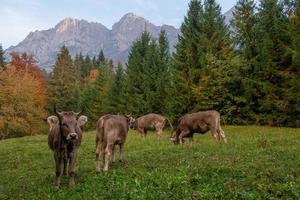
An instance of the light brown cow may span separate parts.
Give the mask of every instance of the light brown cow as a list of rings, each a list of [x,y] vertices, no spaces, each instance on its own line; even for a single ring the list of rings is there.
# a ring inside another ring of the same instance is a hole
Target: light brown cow
[[[204,134],[208,131],[210,130],[212,134],[217,141],[220,141],[220,139],[223,139],[224,143],[228,143],[223,130],[220,125],[220,113],[216,111],[202,111],[200,112],[193,113],[191,114],[187,114],[180,118],[178,121],[176,129],[170,139],[176,144],[181,144],[183,143],[183,139],[184,137],[188,137],[192,138],[194,133],[199,133]]]
[[[99,159],[100,151],[102,151],[103,156],[104,166],[103,171],[108,173],[108,166],[111,154],[113,158],[113,162],[115,162],[115,145],[119,145],[120,149],[120,161],[124,161],[124,146],[127,136],[129,128],[130,118],[122,115],[104,115],[98,120],[96,128],[96,172],[100,172],[100,166]]]
[[[87,117],[82,115],[83,116],[78,117],[79,113],[69,112],[57,112],[57,116],[48,116],[47,120],[50,126],[48,138],[48,145],[54,153],[54,158],[56,165],[56,174],[54,184],[59,187],[60,183],[61,169],[62,160],[64,163],[63,175],[67,175],[67,166],[68,164],[68,173],[70,177],[69,182],[69,186],[71,187],[75,186],[75,168],[77,156],[77,151],[81,143],[82,135],[82,131],[80,127],[84,125],[87,121]]]
[[[165,117],[157,114],[151,113],[140,117],[136,119],[132,119],[132,124],[130,128],[136,130],[141,133],[144,138],[146,137],[147,131],[156,131],[157,137],[157,139],[160,139],[161,135],[166,124],[169,123],[172,129],[173,129],[172,125],[169,120]]]

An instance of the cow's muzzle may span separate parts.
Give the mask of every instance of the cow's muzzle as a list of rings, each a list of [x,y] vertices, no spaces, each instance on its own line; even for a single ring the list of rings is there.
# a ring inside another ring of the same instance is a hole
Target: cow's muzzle
[[[78,137],[77,133],[69,133],[67,137],[67,140],[77,140],[78,138]]]

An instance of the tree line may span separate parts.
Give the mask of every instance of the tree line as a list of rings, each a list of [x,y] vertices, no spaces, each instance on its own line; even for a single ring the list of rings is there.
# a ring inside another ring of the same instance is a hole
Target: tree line
[[[269,0],[262,0],[257,4],[252,0],[239,0],[235,6],[230,27],[225,25],[220,6],[213,0],[190,0],[188,11],[180,28],[181,32],[175,51],[171,55],[166,33],[163,29],[158,38],[153,38],[146,29],[133,44],[126,64],[119,63],[115,66],[112,60],[106,58],[102,50],[98,56],[92,58],[79,54],[72,58],[67,48],[63,46],[58,55],[52,72],[47,76],[36,66],[32,56],[14,53],[9,63],[4,63],[2,47],[0,52],[0,138],[37,133],[41,131],[42,121],[47,114],[52,114],[54,105],[63,110],[83,110],[90,119],[87,128],[93,129],[96,121],[100,116],[107,113],[118,114],[130,114],[134,116],[140,116],[150,112],[162,114],[174,121],[184,114],[204,110],[214,109],[220,112],[225,124],[249,124],[300,127],[300,0],[289,1]]]

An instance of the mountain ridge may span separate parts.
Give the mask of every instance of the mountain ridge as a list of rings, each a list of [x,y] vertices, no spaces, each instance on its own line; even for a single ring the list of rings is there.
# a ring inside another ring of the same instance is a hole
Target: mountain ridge
[[[84,55],[89,55],[90,57],[97,56],[102,49],[107,58],[112,59],[116,62],[127,62],[128,55],[133,41],[135,41],[145,29],[155,38],[157,38],[161,30],[165,30],[170,44],[171,51],[175,50],[174,46],[177,43],[180,30],[173,26],[164,24],[160,26],[155,25],[148,20],[131,12],[129,12],[122,17],[118,22],[114,23],[111,29],[110,29],[98,22],[90,22],[84,19],[80,19],[68,17],[60,21],[53,27],[46,30],[37,30],[28,34],[25,39],[15,46],[12,46],[5,50],[5,55],[9,60],[9,53],[14,52],[24,52],[32,54],[37,61],[39,66],[49,71],[54,64],[57,54],[62,46],[66,46],[69,50],[72,57],[80,53]]]

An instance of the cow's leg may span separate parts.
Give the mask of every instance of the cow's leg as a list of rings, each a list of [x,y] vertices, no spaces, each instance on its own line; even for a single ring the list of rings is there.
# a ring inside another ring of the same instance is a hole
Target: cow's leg
[[[210,130],[213,136],[218,143],[220,140],[220,136],[216,127],[210,127]]]
[[[224,132],[220,127],[219,129],[219,133],[225,144],[226,142],[227,144],[227,140]]]
[[[162,128],[158,128],[156,130],[157,134],[157,138],[159,141],[162,134]]]
[[[77,150],[74,150],[74,152],[70,153],[70,161],[68,169],[69,177],[70,175],[69,183],[69,187],[74,187],[75,185],[75,169],[77,157]]]
[[[188,131],[182,131],[178,137],[179,139],[179,144],[182,144],[183,142],[183,137],[187,136],[190,132]]]
[[[112,150],[112,162],[115,162],[115,145],[113,145]]]
[[[120,161],[123,162],[124,162],[124,144],[120,144],[119,147],[120,145]]]
[[[141,136],[144,140],[146,137],[146,133],[148,132],[144,130],[146,129],[140,128],[138,128],[138,130],[141,134]]]
[[[54,158],[56,166],[56,174],[54,184],[57,186],[61,185],[60,184],[61,168],[61,166],[62,156],[60,152],[55,152],[54,154]]]
[[[67,175],[67,171],[68,159],[67,157],[64,157],[63,161],[64,159],[64,162],[63,175]]]
[[[112,148],[113,144],[110,144],[108,143],[105,149],[104,156],[104,166],[103,170],[104,172],[108,172],[108,167],[110,156],[112,152]]]
[[[105,163],[105,149],[107,145],[106,143],[103,143],[101,149],[102,154],[103,166]]]
[[[100,163],[99,158],[101,146],[100,144],[100,140],[97,136],[96,139],[96,172],[100,172]]]

